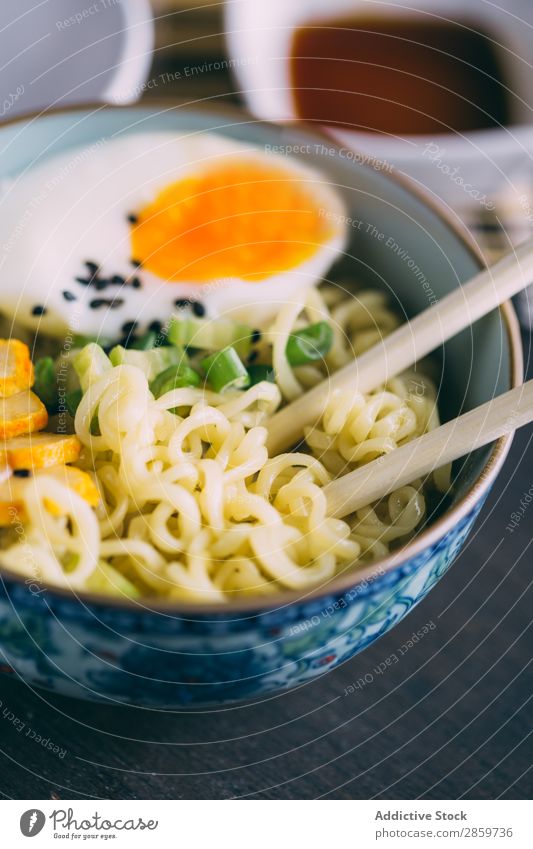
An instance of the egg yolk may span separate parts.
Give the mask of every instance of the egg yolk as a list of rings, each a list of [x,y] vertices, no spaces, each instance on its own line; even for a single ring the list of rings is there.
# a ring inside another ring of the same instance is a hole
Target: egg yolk
[[[332,234],[332,228],[317,202],[317,195],[298,175],[272,166],[254,162],[234,161],[185,178],[165,187],[153,201],[136,214],[131,236],[133,256],[148,270],[168,281],[203,282],[219,278],[236,277],[252,282],[260,281],[282,271],[294,268],[313,255]]]

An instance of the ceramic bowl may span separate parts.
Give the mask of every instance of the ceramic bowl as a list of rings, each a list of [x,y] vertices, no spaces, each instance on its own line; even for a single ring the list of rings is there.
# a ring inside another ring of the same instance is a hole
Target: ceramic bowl
[[[151,66],[154,37],[154,27],[149,0],[48,0],[44,3],[33,0],[18,0],[0,5],[0,49],[3,67],[0,82],[0,119],[11,119],[16,115],[50,107],[63,107],[69,104],[101,101],[116,104],[131,103],[140,97]]]
[[[310,681],[364,649],[406,616],[446,572],[464,542],[503,463],[512,440],[509,436],[457,463],[453,497],[444,512],[404,549],[368,568],[344,574],[325,587],[302,594],[284,592],[273,598],[247,601],[226,607],[116,601],[89,595],[76,596],[0,570],[0,647],[3,671],[36,686],[82,698],[118,703],[176,707],[217,704],[256,697]],[[473,275],[480,268],[480,258],[436,209],[406,185],[386,173],[341,154],[327,139],[300,129],[263,124],[239,112],[139,106],[72,110],[19,121],[0,128],[0,177],[10,176],[57,152],[113,135],[165,130],[188,137],[211,131],[294,156],[323,170],[342,191],[353,219],[349,252],[350,276],[387,290],[395,306],[409,316],[426,307],[430,298],[439,298]],[[512,307],[506,304],[445,345],[440,406],[445,418],[473,407],[521,381],[521,348]]]
[[[326,131],[347,149],[388,162],[456,209],[480,209],[504,191],[520,193],[523,182],[531,180],[531,156],[533,149],[533,128],[531,118],[531,64],[533,60],[533,43],[529,35],[533,21],[533,6],[529,0],[508,0],[503,6],[476,0],[411,0],[407,8],[403,0],[331,0],[326,4],[321,0],[268,0],[232,0],[225,5],[225,31],[234,72],[248,107],[260,118],[271,121],[289,121],[297,117],[291,82],[289,62],[294,30],[303,25],[343,18],[364,19],[419,17],[426,21],[450,20],[466,27],[479,27],[491,40],[500,62],[504,78],[510,92],[511,125],[464,133],[446,133],[435,135],[383,135],[330,128]]]

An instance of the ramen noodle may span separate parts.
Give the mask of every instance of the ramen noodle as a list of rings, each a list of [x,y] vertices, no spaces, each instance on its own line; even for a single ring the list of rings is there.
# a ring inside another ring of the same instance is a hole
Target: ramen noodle
[[[450,469],[440,469],[425,481],[417,480],[342,520],[328,516],[324,487],[328,481],[389,452],[439,425],[436,388],[426,370],[399,375],[366,396],[353,390],[332,392],[319,423],[304,430],[305,443],[298,450],[270,457],[265,446],[269,419],[279,408],[305,392],[394,329],[399,322],[383,294],[371,289],[348,295],[341,286],[328,285],[308,290],[285,305],[254,340],[254,368],[272,369],[269,375],[247,387],[214,389],[211,382],[174,386],[160,394],[133,356],[90,377],[75,412],[74,429],[83,449],[73,466],[91,476],[100,497],[96,506],[59,476],[51,476],[46,469],[17,481],[18,511],[12,523],[1,531],[3,565],[52,585],[132,596],[153,596],[171,600],[224,603],[243,596],[276,594],[282,589],[304,591],[320,585],[348,569],[371,563],[410,539],[426,522],[428,494],[447,491]],[[304,328],[327,326],[332,330],[326,354],[301,364],[290,363],[289,342]],[[195,369],[194,338],[187,368]]]

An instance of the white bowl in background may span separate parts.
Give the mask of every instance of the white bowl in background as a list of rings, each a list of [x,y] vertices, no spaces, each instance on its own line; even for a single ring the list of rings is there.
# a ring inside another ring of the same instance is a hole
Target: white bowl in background
[[[150,67],[154,40],[152,15],[149,0],[48,0],[44,3],[33,0],[0,3],[0,54],[2,58],[0,82],[0,120],[52,106],[62,106],[74,103],[106,102],[116,104],[129,103],[139,98]]]
[[[522,191],[525,182],[533,182],[533,4],[532,0],[507,0],[505,10],[484,0],[410,0],[409,9],[399,0],[330,0],[327,4],[319,0],[226,0],[226,27],[229,50],[238,82],[249,108],[259,117],[272,121],[290,121],[297,118],[289,71],[291,44],[295,29],[306,23],[343,17],[411,16],[420,13],[468,25],[477,24],[494,42],[510,89],[519,95],[515,98],[511,125],[462,134],[387,136],[348,130],[327,128],[327,132],[342,146],[385,162],[413,178],[432,193],[456,209],[482,206],[503,191]]]

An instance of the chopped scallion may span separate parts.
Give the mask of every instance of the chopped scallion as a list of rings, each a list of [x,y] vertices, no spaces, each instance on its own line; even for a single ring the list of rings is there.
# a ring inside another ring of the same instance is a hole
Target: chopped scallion
[[[174,345],[208,351],[216,351],[230,346],[235,348],[239,356],[243,359],[247,358],[251,350],[253,331],[249,326],[240,324],[227,319],[209,319],[193,317],[181,318],[176,317],[171,320],[168,332],[168,342]]]
[[[99,561],[96,568],[87,579],[85,588],[92,592],[108,594],[115,596],[119,594],[132,598],[136,598],[140,596],[139,590],[129,579],[124,576],[116,569],[103,561]]]
[[[78,407],[83,395],[82,389],[77,389],[71,391],[66,394],[65,399],[65,403],[68,411],[71,416],[74,417],[76,413]]]
[[[36,361],[34,369],[35,380],[33,390],[35,393],[45,405],[49,413],[55,413],[57,410],[58,401],[57,378],[54,360],[50,357],[44,357]]]
[[[230,388],[246,388],[250,383],[250,377],[245,367],[234,348],[227,347],[201,360],[201,365],[206,375],[208,381],[215,392],[221,392]]]
[[[275,383],[275,373],[273,368],[271,365],[263,364],[253,364],[248,366],[248,373],[250,377],[251,385],[255,385],[258,383],[265,381]]]
[[[151,382],[150,387],[154,397],[158,398],[170,391],[177,388],[198,386],[200,383],[200,376],[184,362],[167,368],[162,372]]]
[[[333,331],[331,327],[327,322],[321,321],[294,332],[289,336],[286,347],[286,354],[288,362],[292,366],[296,366],[305,365],[311,362],[323,359],[330,350],[333,343]]]
[[[133,342],[128,346],[132,349],[137,350],[149,350],[155,347],[158,338],[158,334],[154,331],[149,331],[139,337],[135,338]]]

